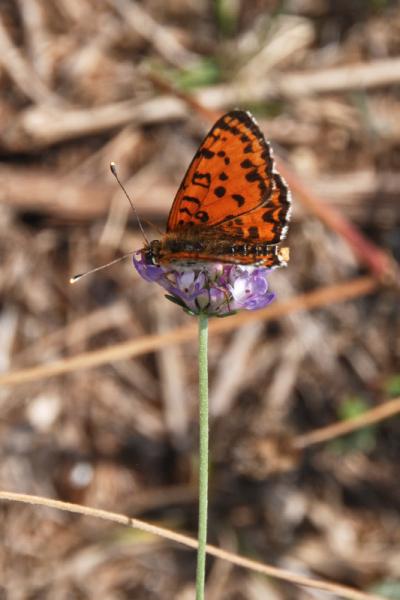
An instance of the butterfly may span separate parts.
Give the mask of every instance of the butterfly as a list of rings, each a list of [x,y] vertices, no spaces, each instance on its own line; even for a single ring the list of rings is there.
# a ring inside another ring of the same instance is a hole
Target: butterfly
[[[286,237],[291,204],[290,193],[285,182],[276,170],[270,146],[252,115],[242,110],[234,110],[224,115],[216,122],[199,147],[187,171],[174,199],[167,222],[166,234],[159,240],[153,240],[144,251],[147,260],[155,264],[165,264],[173,262],[216,262],[263,266],[270,268],[285,266],[289,257],[289,248],[280,248],[279,244]]]

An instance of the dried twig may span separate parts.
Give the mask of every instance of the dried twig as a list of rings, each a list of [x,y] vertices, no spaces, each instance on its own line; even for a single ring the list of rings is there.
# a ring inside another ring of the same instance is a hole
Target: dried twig
[[[25,33],[27,39],[30,57],[35,70],[43,82],[47,85],[51,76],[52,64],[51,55],[52,39],[46,27],[46,22],[44,6],[39,0],[18,0],[18,5],[24,25]]]
[[[386,252],[370,241],[338,211],[315,195],[297,176],[288,165],[279,160],[278,161],[279,170],[288,182],[291,189],[298,199],[300,199],[305,206],[323,222],[334,231],[343,237],[349,244],[361,262],[367,265],[376,276],[383,279],[386,278],[392,282],[396,281],[398,269],[397,265]]]
[[[329,198],[329,204],[353,219],[363,221],[373,218],[375,222],[386,223],[391,216],[395,220],[398,210],[397,204],[394,199],[400,188],[400,175],[393,171],[376,171],[372,169],[362,169],[349,172],[339,172],[332,175],[321,175],[317,177],[312,177],[308,183],[309,188],[313,190],[320,197],[320,201],[325,203],[324,197]],[[379,196],[379,202],[375,201]]]
[[[236,89],[234,84],[201,90],[191,97],[190,102],[187,94],[175,91],[174,96],[165,96],[158,98],[149,99],[142,103],[128,100],[88,109],[67,109],[63,110],[40,105],[23,111],[16,120],[2,136],[2,144],[10,150],[21,150],[46,146],[85,135],[91,135],[130,123],[153,123],[183,117],[186,111],[180,99],[186,96],[185,100],[204,114],[208,111],[210,116],[214,120],[217,111],[229,106],[241,106],[257,100],[265,100],[266,93],[277,93],[284,85],[275,79],[275,84],[262,79],[251,88],[240,86]],[[383,66],[385,72],[390,73],[391,80],[397,81],[400,79],[399,72],[400,59],[390,59],[374,63],[374,74]],[[298,86],[306,93],[308,88],[301,82],[301,77],[308,78],[309,74],[294,74],[296,90]],[[21,80],[24,87],[33,82],[26,76]],[[371,65],[361,65],[361,72],[371,69]],[[281,77],[290,82],[286,86],[291,89],[290,76],[286,75]],[[349,83],[356,84],[357,80],[350,77]],[[46,100],[50,96],[46,90]],[[356,67],[352,67],[353,70],[357,73]],[[157,77],[152,75],[154,81]],[[41,99],[44,94],[39,94]]]
[[[241,81],[244,85],[260,79],[269,73],[290,58],[296,56],[312,43],[314,39],[314,29],[309,19],[303,17],[291,15],[281,15],[275,18],[271,28],[269,28],[267,38],[254,56],[252,56],[238,72],[236,76],[236,80]]]
[[[31,357],[43,355],[50,349],[56,353],[61,348],[72,348],[89,339],[93,336],[108,329],[115,327],[126,328],[127,323],[131,320],[131,315],[125,300],[120,300],[107,307],[94,310],[91,314],[78,318],[64,326],[42,337],[36,341],[24,347],[19,353],[14,356],[14,360],[20,364],[27,363]]]
[[[144,521],[117,513],[91,508],[76,504],[30,495],[1,491],[0,499],[8,501],[47,507],[101,519],[113,522],[149,533],[191,548],[196,549],[198,544],[197,540],[183,534],[177,533],[166,528],[150,524]],[[282,569],[255,561],[211,545],[207,545],[207,553],[241,567],[298,585],[331,592],[350,600],[385,600],[378,596],[366,593],[343,585],[321,580],[317,580]]]
[[[2,132],[1,145],[11,151],[18,151],[41,148],[67,140],[107,131],[127,124],[154,123],[181,117],[185,114],[185,105],[177,98],[161,97],[147,100],[141,103],[130,100],[112,103],[97,107],[77,109],[68,108],[62,109],[51,106],[38,105],[21,112],[14,122],[10,124],[6,130]]]
[[[181,343],[194,339],[197,332],[196,324],[191,324],[160,335],[151,335],[98,350],[81,354],[77,356],[34,367],[0,375],[0,385],[16,385],[86,368],[94,367],[106,363],[148,353],[172,343]],[[341,302],[374,292],[378,289],[379,284],[373,277],[363,277],[343,283],[325,287],[272,305],[253,313],[241,313],[228,319],[214,320],[210,325],[210,334],[232,330],[243,324],[263,320],[271,320],[297,311],[308,310],[327,305],[334,302]]]
[[[125,0],[108,0],[109,5],[116,9],[126,23],[134,30],[136,34],[150,42],[162,57],[166,59],[171,64],[181,68],[187,67],[198,58],[195,54],[189,51],[180,44],[175,36],[168,28],[165,24],[161,25],[156,22],[151,15],[147,12],[138,3]]]
[[[37,75],[21,53],[13,43],[11,39],[0,15],[0,63],[7,73],[10,78],[29,99],[39,103],[54,101],[61,102]]]
[[[180,441],[187,432],[189,424],[189,410],[185,380],[185,374],[183,368],[183,360],[182,349],[178,346],[171,343],[168,347],[160,348],[157,357],[158,367],[160,375],[160,387],[162,391],[165,423],[166,427],[172,438],[173,442],[179,443]],[[152,312],[155,324],[156,331],[161,335],[171,329],[171,324],[176,313],[172,305],[167,307],[160,303],[160,298],[153,298],[152,307]]]
[[[292,99],[302,96],[332,92],[341,92],[359,89],[365,89],[397,84],[400,80],[400,59],[395,57],[358,64],[326,69],[317,70],[310,72],[288,72],[280,74],[275,73],[274,77],[253,79],[244,86],[243,81],[204,88],[196,94],[198,101],[204,106],[215,109],[220,109],[227,106],[235,106],[257,102],[264,102],[266,98],[271,98],[283,95]]]
[[[291,96],[297,96],[331,92],[341,92],[349,90],[373,88],[397,84],[400,82],[400,58],[394,57],[362,63],[318,70],[313,72],[293,73],[282,75],[276,84],[280,93]]]
[[[359,416],[348,420],[335,423],[325,427],[319,428],[308,433],[296,437],[292,442],[295,448],[303,449],[309,446],[325,442],[340,436],[345,435],[363,428],[377,423],[400,413],[400,398],[395,398],[367,411]]]
[[[248,367],[247,362],[252,353],[253,348],[262,334],[264,328],[262,321],[249,325],[245,325],[237,329],[229,345],[219,360],[217,373],[214,378],[212,387],[210,391],[210,411],[213,417],[220,416],[228,412],[235,398],[235,394],[237,390],[244,382],[244,375]],[[232,365],[236,366],[232,370]]]
[[[111,180],[108,187],[106,183],[100,184],[96,182],[86,185],[81,184],[71,178],[62,178],[54,172],[39,172],[35,170],[24,168],[15,168],[1,167],[0,172],[0,203],[12,205],[15,209],[40,211],[52,215],[63,215],[67,218],[92,218],[105,213],[109,204],[109,198],[113,189]]]
[[[53,171],[41,171],[25,168],[17,168],[1,167],[0,172],[0,202],[20,210],[30,210],[67,219],[90,220],[107,214],[112,198],[118,194],[118,201],[121,202],[120,194],[110,176],[108,180],[84,182],[71,176],[63,177]],[[169,189],[164,182],[154,182],[150,190],[143,186],[135,196],[135,203],[141,215],[150,217],[161,214],[166,211],[165,196],[173,197],[175,189],[172,185]]]

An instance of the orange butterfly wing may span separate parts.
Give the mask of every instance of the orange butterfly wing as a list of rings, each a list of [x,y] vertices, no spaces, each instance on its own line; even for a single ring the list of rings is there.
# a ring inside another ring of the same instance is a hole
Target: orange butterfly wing
[[[206,137],[192,160],[174,200],[167,223],[167,234],[172,232],[178,235],[180,230],[186,230],[193,227],[197,232],[202,231],[207,236],[212,235],[234,240],[245,240],[275,245],[285,238],[290,207],[290,194],[284,181],[275,169],[270,147],[258,126],[249,113],[237,110],[228,113],[218,120]],[[246,263],[255,262],[253,257],[243,257],[239,262]],[[270,249],[271,261],[277,253],[276,249]],[[225,257],[217,256],[220,261]]]

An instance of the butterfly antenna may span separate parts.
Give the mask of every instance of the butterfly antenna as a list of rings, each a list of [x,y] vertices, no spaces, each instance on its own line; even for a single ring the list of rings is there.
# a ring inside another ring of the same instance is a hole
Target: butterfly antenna
[[[110,169],[129,202],[132,209],[135,215],[140,229],[143,237],[147,245],[149,245],[149,242],[145,234],[141,221],[134,205],[124,186],[120,180],[118,175],[117,168],[115,162],[110,162]]]
[[[131,256],[135,252],[131,252],[123,256],[113,260],[105,264],[98,267],[92,269],[86,272],[78,274],[70,278],[69,283],[72,284],[76,283],[78,281],[84,277],[93,273],[101,270],[106,268]]]

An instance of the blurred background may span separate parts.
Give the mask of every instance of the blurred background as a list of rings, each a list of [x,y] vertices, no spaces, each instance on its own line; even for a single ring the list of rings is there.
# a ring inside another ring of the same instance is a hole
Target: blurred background
[[[151,239],[163,230],[174,194],[200,140],[212,124],[200,106],[219,114],[236,106],[253,112],[277,154],[298,173],[305,185],[395,258],[400,258],[400,5],[388,0],[253,0],[142,0],[2,0],[0,6],[0,367],[2,372],[48,363],[151,334],[160,334],[193,321],[164,298],[161,290],[139,279],[129,260],[69,286],[69,277],[143,246],[131,209],[108,169],[114,160],[141,216],[157,226],[144,225]],[[295,436],[359,414],[400,394],[399,302],[397,292],[383,287],[374,294],[236,328],[210,338],[211,448],[210,543],[301,573],[329,578],[395,599],[400,599],[400,423],[399,418],[293,452]],[[181,531],[196,534],[197,378],[195,342],[165,346],[156,352],[3,388],[0,392],[0,489],[51,497],[136,516]],[[6,599],[191,599],[194,592],[195,552],[112,524],[53,511],[3,503],[0,507],[0,597]],[[288,240],[292,257],[288,268],[270,276],[279,302],[310,290],[355,278],[366,272],[347,243],[294,199],[294,213]],[[301,589],[209,559],[207,598],[237,600],[335,598],[325,593]]]

